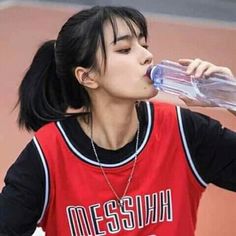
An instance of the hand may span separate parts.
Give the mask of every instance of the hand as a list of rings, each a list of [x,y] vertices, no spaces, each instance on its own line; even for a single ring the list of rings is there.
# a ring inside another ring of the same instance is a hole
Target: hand
[[[199,78],[201,77],[206,78],[215,73],[219,73],[227,75],[230,79],[234,79],[233,73],[232,72],[229,68],[220,66],[217,66],[209,62],[198,59],[193,60],[189,59],[179,59],[178,62],[182,65],[187,67],[186,73],[189,75],[194,75],[195,78]],[[179,98],[184,101],[186,105],[191,106],[197,106],[208,107],[215,106],[211,104],[198,101],[185,96],[180,96]]]
[[[219,73],[224,74],[228,76],[233,79],[234,79],[233,73],[232,72],[229,68],[220,66],[217,66],[212,63],[198,59],[190,60],[192,59],[179,59],[178,62],[182,65],[187,66],[187,71],[186,71],[188,75],[194,75],[195,78],[206,77],[206,78],[215,73]]]

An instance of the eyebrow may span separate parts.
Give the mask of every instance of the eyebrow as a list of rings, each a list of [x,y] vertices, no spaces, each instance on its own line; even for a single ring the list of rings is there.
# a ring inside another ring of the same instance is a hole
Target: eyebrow
[[[115,39],[113,39],[115,40],[111,42],[111,44],[115,44],[119,41],[126,40],[128,41],[133,40],[131,39],[135,37],[132,35],[127,35],[129,34],[121,36],[120,36]],[[146,37],[141,33],[140,33],[137,38],[140,40],[141,38]]]

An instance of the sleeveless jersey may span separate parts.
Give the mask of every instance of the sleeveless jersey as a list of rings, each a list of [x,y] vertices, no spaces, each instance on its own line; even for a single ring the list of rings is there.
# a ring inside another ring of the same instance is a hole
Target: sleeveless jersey
[[[154,114],[152,119],[150,111],[150,105],[147,101],[148,115],[148,123],[146,135],[138,149],[138,157],[132,181],[125,197],[123,207],[119,207],[115,197],[108,185],[98,165],[88,161],[71,143],[59,122],[46,125],[35,134],[34,141],[38,150],[44,166],[46,180],[44,209],[39,223],[49,236],[89,235],[93,236],[108,235],[149,236],[193,236],[195,231],[197,209],[201,195],[204,189],[195,176],[187,158],[181,136],[176,106],[154,103]],[[116,192],[122,197],[132,167],[135,154],[127,162],[119,166],[104,167],[106,173]]]

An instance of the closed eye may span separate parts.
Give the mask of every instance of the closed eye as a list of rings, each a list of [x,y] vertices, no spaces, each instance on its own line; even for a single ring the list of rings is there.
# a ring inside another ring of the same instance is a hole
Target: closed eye
[[[142,45],[142,47],[148,50],[149,46],[150,45]]]
[[[127,48],[123,49],[117,50],[118,53],[127,54],[130,52],[131,48]]]

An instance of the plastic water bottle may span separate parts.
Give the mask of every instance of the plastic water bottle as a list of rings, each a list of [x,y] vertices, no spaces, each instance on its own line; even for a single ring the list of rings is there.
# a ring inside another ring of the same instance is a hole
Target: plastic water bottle
[[[187,75],[186,71],[187,67],[171,61],[163,60],[161,63],[151,67],[148,69],[147,74],[153,82],[153,86],[158,90],[176,95],[183,95],[196,100],[209,104],[209,105],[222,107],[233,110],[236,110],[236,82],[233,78],[223,74],[216,73],[207,78],[196,78],[192,75]]]

